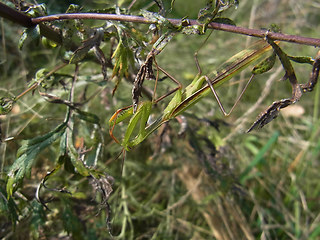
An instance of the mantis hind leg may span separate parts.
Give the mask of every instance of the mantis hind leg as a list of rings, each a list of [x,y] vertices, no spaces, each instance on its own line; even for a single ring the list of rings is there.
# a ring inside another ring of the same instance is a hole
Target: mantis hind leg
[[[218,104],[221,111],[224,115],[225,116],[229,116],[237,105],[240,100],[242,97],[247,88],[251,82],[255,75],[253,73],[252,75],[248,81],[233,105],[228,113],[226,112],[224,107],[223,106],[217,93],[214,88],[210,79],[206,76],[205,77],[206,80],[212,92],[216,99]]]
[[[253,73],[252,75],[248,81],[233,105],[228,113],[225,110],[216,91],[215,90],[211,81],[207,76],[204,76],[218,104],[221,111],[224,115],[225,116],[229,116],[237,105],[247,88],[250,83],[254,77],[255,76]],[[196,66],[198,70],[198,76],[200,76],[202,75],[202,71],[198,58],[198,53],[200,50],[205,44],[210,36],[212,32],[207,36],[207,37],[198,50],[195,52],[194,57]]]
[[[240,94],[238,98],[236,100],[230,111],[227,113],[224,108],[217,93],[214,88],[210,79],[206,76],[204,76],[218,104],[221,111],[224,115],[225,116],[229,116],[240,100],[254,76],[255,75],[252,75]],[[200,76],[202,75],[202,71],[198,58],[198,54],[202,47],[204,46],[211,35],[212,33],[212,31],[211,31],[202,44],[199,49],[195,52],[194,57],[195,63],[198,70],[198,76]]]

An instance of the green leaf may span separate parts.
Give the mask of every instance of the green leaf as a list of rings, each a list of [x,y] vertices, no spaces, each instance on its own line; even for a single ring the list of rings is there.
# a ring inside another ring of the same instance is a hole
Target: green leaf
[[[61,218],[62,219],[64,228],[66,232],[72,236],[72,239],[80,239],[78,240],[84,239],[83,234],[84,236],[83,230],[83,226],[80,221],[78,216],[73,212],[72,207],[67,199],[63,199],[64,210],[63,210]]]
[[[308,64],[313,65],[314,61],[314,59],[310,57],[304,56],[288,56],[288,58],[292,61],[299,63],[303,63],[301,64],[305,63]]]
[[[100,121],[99,117],[95,114],[88,112],[82,111],[78,109],[75,110],[75,111],[78,118],[87,122],[99,125],[100,123]]]
[[[18,220],[18,207],[11,197],[10,199],[7,199],[7,194],[5,190],[1,185],[0,188],[0,215],[5,217],[10,220],[13,227],[14,229],[16,224],[16,223]]]
[[[30,28],[25,29],[22,34],[19,40],[18,45],[19,49],[21,50],[24,44],[28,37],[30,40],[31,41],[37,39],[40,37],[40,28],[38,24],[36,27]]]
[[[73,135],[72,131],[74,123],[72,118],[69,122],[69,127],[63,137],[62,140],[63,143],[60,143],[60,146],[65,144],[66,150],[65,154],[67,154],[70,158],[70,160],[75,169],[77,170],[80,175],[85,176],[89,176],[93,170],[92,171],[87,167],[85,165],[80,158],[79,154],[77,150],[74,146],[73,141]]]
[[[38,154],[44,149],[49,146],[55,141],[62,136],[66,128],[66,123],[63,123],[56,128],[52,131],[42,136],[37,137],[30,140],[26,140],[22,142],[22,146],[18,149],[17,158],[11,167],[8,174],[9,178],[7,184],[7,189],[8,199],[12,196],[14,190],[22,181],[25,176],[30,176],[31,169],[33,162]]]
[[[126,76],[127,78],[128,74],[128,69],[130,62],[132,65],[134,61],[133,54],[130,48],[125,45],[122,40],[118,43],[117,47],[112,56],[115,60],[114,69],[113,67],[112,77],[116,76],[116,75],[120,77]]]
[[[40,230],[43,229],[44,226],[46,222],[46,214],[44,208],[42,204],[34,200],[31,204],[32,208],[32,212],[30,228],[33,239],[39,239],[40,237]]]
[[[252,73],[252,74],[256,74],[255,75],[264,73],[270,70],[274,66],[276,59],[276,55],[274,52],[272,55],[266,58],[259,63],[253,68]]]
[[[15,102],[16,101],[14,97],[9,98],[7,97],[3,97],[1,98],[0,99],[0,115],[5,115],[11,112],[12,109]]]

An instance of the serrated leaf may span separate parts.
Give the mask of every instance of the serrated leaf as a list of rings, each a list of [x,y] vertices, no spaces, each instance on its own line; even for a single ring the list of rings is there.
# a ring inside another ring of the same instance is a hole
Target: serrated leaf
[[[18,214],[17,212],[19,211],[18,207],[12,198],[7,199],[7,194],[5,190],[5,189],[0,186],[0,215],[4,216],[11,221],[13,228],[14,230],[17,220],[18,222]]]
[[[18,184],[22,182],[23,178],[30,175],[32,165],[37,155],[44,149],[49,146],[59,138],[61,137],[64,132],[66,128],[66,123],[63,123],[56,128],[52,131],[42,136],[37,137],[30,140],[22,141],[22,145],[19,149],[17,154],[17,158],[11,167],[8,174],[9,178],[7,184],[7,190],[8,198],[12,196],[14,189]]]
[[[112,78],[117,75],[117,76],[121,77],[129,75],[128,74],[128,70],[129,64],[132,64],[134,60],[132,51],[127,47],[124,45],[122,41],[119,41],[117,47],[112,56],[115,60],[115,62],[112,74]]]
[[[40,237],[40,229],[44,229],[43,228],[46,222],[46,214],[42,204],[36,201],[33,201],[31,204],[32,208],[32,212],[30,228],[33,239],[39,239]]]
[[[70,160],[72,164],[79,174],[83,176],[88,176],[91,174],[91,170],[87,167],[85,165],[80,158],[79,154],[77,150],[74,146],[73,141],[73,135],[72,131],[74,123],[73,124],[73,119],[69,121],[69,129],[67,130],[65,135],[63,136],[66,138],[61,140],[64,141],[65,141],[67,149],[66,148],[66,153],[70,158]]]

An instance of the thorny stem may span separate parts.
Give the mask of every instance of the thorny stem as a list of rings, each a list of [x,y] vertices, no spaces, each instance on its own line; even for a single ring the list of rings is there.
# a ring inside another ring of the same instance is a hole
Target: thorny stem
[[[32,23],[37,24],[44,22],[69,19],[85,19],[108,20],[121,21],[138,23],[147,24],[151,24],[156,23],[144,17],[139,16],[127,15],[108,14],[94,13],[72,13],[68,14],[59,14],[34,18],[32,18]],[[252,29],[241,27],[220,23],[215,23],[213,22],[208,25],[208,28],[245,35],[261,38],[265,38],[266,31],[264,30]],[[270,32],[268,35],[269,39],[273,40],[277,40],[300,44],[315,46],[320,46],[320,39],[312,38],[305,37],[301,36]],[[181,24],[181,19],[168,19],[172,24],[177,25]],[[187,22],[189,26],[194,25],[199,25],[199,22],[196,20],[188,20],[184,22]]]

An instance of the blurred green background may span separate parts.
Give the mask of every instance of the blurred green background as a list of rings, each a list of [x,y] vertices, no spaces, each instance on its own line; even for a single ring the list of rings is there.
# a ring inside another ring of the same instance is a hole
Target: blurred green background
[[[271,72],[254,78],[238,106],[228,118],[223,117],[213,96],[209,95],[183,114],[184,118],[174,120],[162,127],[139,146],[117,158],[122,149],[108,135],[108,120],[117,109],[131,104],[131,84],[125,81],[121,82],[113,98],[111,94],[116,81],[110,81],[100,94],[82,108],[97,114],[102,122],[103,146],[103,158],[98,161],[96,167],[114,177],[115,181],[109,202],[112,213],[112,234],[118,239],[320,239],[319,170],[320,153],[319,84],[313,92],[304,95],[298,103],[282,111],[279,117],[263,128],[246,134],[246,131],[262,111],[274,101],[291,97],[291,88],[288,81],[280,81],[284,73],[278,60]],[[111,239],[105,220],[107,212],[98,208],[99,195],[95,195],[87,180],[67,171],[61,171],[50,181],[49,186],[67,188],[73,195],[44,192],[53,199],[48,205],[51,211],[45,210],[34,198],[37,184],[55,164],[59,145],[55,143],[36,158],[30,178],[25,179],[23,187],[14,195],[19,211],[19,221],[14,231],[3,208],[0,213],[0,239]],[[199,50],[198,57],[203,73],[209,73],[226,60],[252,43],[256,39],[230,33],[214,31],[208,41],[202,46],[207,35],[177,35],[157,58],[158,64],[182,83],[186,87],[197,73],[193,54]],[[230,9],[222,15],[231,18],[239,26],[266,30],[273,22],[279,25],[283,33],[319,38],[320,2],[308,0],[240,0],[239,7]],[[48,103],[35,92],[26,96],[16,104],[11,114],[1,117],[2,139],[14,137],[14,140],[1,143],[1,172],[0,187],[4,190],[7,171],[14,161],[22,140],[47,133],[64,120],[65,106]],[[60,49],[47,49],[38,42],[27,42],[21,51],[17,47],[22,28],[1,18],[1,40],[0,57],[1,95],[16,95],[23,91],[39,68],[53,69],[60,60]],[[132,1],[45,1],[50,14],[65,12],[71,2],[84,6],[84,10],[99,9],[116,4],[126,8]],[[229,110],[245,83],[250,78],[250,68],[221,87],[218,92],[225,107]],[[176,0],[168,17],[177,18],[187,17],[196,19],[199,9],[204,6],[205,1]],[[87,84],[89,93],[93,93],[98,85],[89,85],[87,79],[101,78],[99,65],[85,62],[80,69],[78,98]],[[290,55],[314,57],[319,49],[313,47],[286,43],[281,43],[281,47]],[[312,67],[304,64],[293,64],[300,83],[307,83]],[[75,140],[80,145],[90,139],[94,127],[83,124],[77,130],[78,136]],[[137,14],[139,9],[158,10],[153,1],[137,1],[131,8],[132,13]],[[168,80],[159,83],[159,96],[173,86]],[[158,103],[155,112],[162,112],[171,97]],[[179,120],[187,123],[187,129],[181,136]],[[120,125],[116,134],[124,133],[126,125]],[[62,70],[66,74],[73,74],[73,67]],[[152,90],[154,82],[148,80],[145,85]],[[171,2],[165,0],[165,7],[170,8]],[[57,88],[55,92],[61,94],[62,90]],[[107,42],[103,50],[108,51]],[[141,29],[148,26],[136,26]]]

